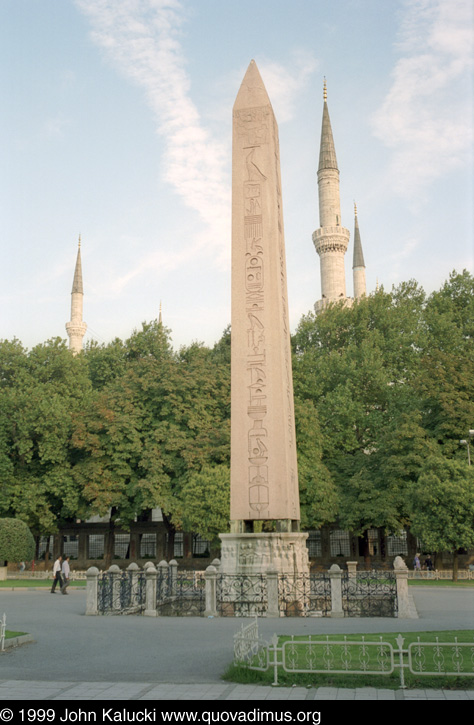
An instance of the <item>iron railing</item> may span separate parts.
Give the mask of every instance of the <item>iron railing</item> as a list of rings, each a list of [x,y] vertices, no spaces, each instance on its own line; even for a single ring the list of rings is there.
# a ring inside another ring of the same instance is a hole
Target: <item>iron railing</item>
[[[141,613],[145,608],[145,603],[146,583],[144,571],[124,571],[112,572],[108,571],[99,575],[98,580],[98,594],[97,598],[98,610],[99,614],[132,614]]]
[[[344,616],[355,617],[396,617],[398,610],[397,588],[396,575],[390,571],[361,571],[353,575],[348,572],[343,572],[342,579],[342,603]]]
[[[273,670],[274,685],[278,685],[278,676],[281,671],[294,673],[364,675],[390,675],[398,670],[401,688],[405,687],[405,670],[416,676],[474,677],[474,642],[459,642],[456,636],[449,642],[440,642],[437,636],[433,642],[421,641],[419,635],[416,641],[404,646],[405,639],[400,633],[394,642],[388,642],[381,638],[371,641],[362,636],[356,641],[345,638],[339,640],[319,639],[310,637],[302,639],[292,637],[283,641],[275,634],[269,642],[259,636],[257,617],[250,624],[241,627],[241,631],[234,635],[234,662],[249,669],[259,671]]]
[[[281,616],[327,616],[331,611],[331,580],[329,574],[318,573],[308,575],[302,574],[290,575],[280,575],[278,582],[278,590],[279,610]]]
[[[263,575],[230,575],[222,574],[217,577],[217,611],[220,616],[255,616],[253,615],[265,616],[267,611],[268,602],[267,593],[267,578]]]
[[[128,570],[122,572],[116,565],[104,573],[93,574],[88,580],[88,587],[98,606],[88,597],[88,613],[105,614],[155,613],[159,616],[203,616],[206,611],[214,616],[380,616],[398,616],[397,575],[392,572],[334,572],[307,574],[278,574],[274,572],[258,575],[220,574],[213,568],[212,572],[178,570],[177,566],[162,565],[141,571],[133,564]]]
[[[188,571],[176,571],[170,570],[159,571],[157,576],[156,599],[157,614],[161,616],[202,616],[205,609],[205,580],[202,572]]]

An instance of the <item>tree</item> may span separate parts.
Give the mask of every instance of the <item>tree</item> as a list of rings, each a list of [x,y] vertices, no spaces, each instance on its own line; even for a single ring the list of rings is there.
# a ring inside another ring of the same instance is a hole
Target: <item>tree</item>
[[[29,354],[14,343],[3,342],[0,346],[0,380],[9,381],[0,387],[0,455],[1,481],[0,511],[5,515],[18,517],[27,522],[35,533],[55,533],[63,523],[75,518],[80,507],[80,493],[73,478],[70,445],[73,417],[80,408],[90,387],[86,364],[82,356],[74,357],[67,348],[65,342],[58,338],[33,348]]]
[[[182,521],[184,530],[197,533],[203,538],[214,544],[219,543],[218,534],[229,531],[230,497],[230,470],[228,465],[223,463],[216,465],[206,465],[198,472],[194,472],[190,474],[183,489],[182,505],[183,509]]]
[[[168,534],[168,541],[171,553],[175,531],[183,528],[185,489],[204,468],[229,463],[229,366],[222,362],[227,347],[224,340],[219,351],[211,350],[197,343],[183,348],[176,355],[171,348],[168,331],[156,322],[146,323],[127,340],[119,356],[123,363],[116,368],[118,374],[104,376],[104,358],[98,367],[100,355],[96,358],[96,377],[107,381],[91,394],[89,402],[76,417],[72,443],[75,454],[74,477],[92,513],[110,514],[109,534],[107,538],[106,564],[112,556],[115,522],[127,529],[141,511],[160,507]],[[211,504],[213,493],[204,491],[204,503]]]
[[[9,561],[18,562],[33,559],[35,550],[35,542],[30,530],[24,522],[18,519],[10,518],[2,518],[0,521],[0,560],[4,562],[5,567]]]
[[[459,439],[464,438],[468,430],[473,427],[474,415],[474,399],[472,393],[472,371],[474,367],[474,277],[465,271],[461,274],[452,273],[448,282],[444,284],[440,291],[432,294],[428,300],[424,314],[424,323],[426,327],[426,341],[421,353],[421,367],[416,386],[418,395],[423,398],[423,425],[443,449],[443,455],[452,457],[459,453]]]
[[[294,338],[295,352],[294,376],[296,397],[312,402],[317,413],[321,431],[322,464],[327,468],[337,489],[339,502],[338,516],[339,524],[354,531],[367,542],[367,529],[374,527],[391,529],[403,519],[403,500],[397,493],[398,482],[392,474],[382,479],[378,474],[388,441],[399,428],[402,418],[416,410],[419,401],[412,388],[420,367],[419,351],[424,339],[421,318],[425,296],[415,282],[408,282],[389,294],[382,291],[356,302],[351,308],[340,304],[330,306],[318,315],[308,314],[302,321]]]
[[[335,520],[338,509],[338,494],[331,475],[322,461],[322,450],[321,435],[318,417],[312,401],[299,399],[295,397],[295,417],[299,490],[301,510],[301,526],[303,530],[310,529],[318,529],[323,525]]]
[[[409,492],[409,503],[411,510],[412,532],[422,540],[425,546],[435,552],[444,551],[453,552],[453,580],[457,580],[458,562],[458,549],[474,547],[474,469],[466,465],[438,456],[429,457],[416,485]]]

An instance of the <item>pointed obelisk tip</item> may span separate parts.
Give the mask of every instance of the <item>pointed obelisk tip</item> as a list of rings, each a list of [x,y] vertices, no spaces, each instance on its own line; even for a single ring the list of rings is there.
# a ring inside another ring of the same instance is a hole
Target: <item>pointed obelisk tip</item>
[[[267,105],[271,105],[269,98],[255,60],[252,59],[245,74],[234,104],[234,109],[240,109],[249,108]]]

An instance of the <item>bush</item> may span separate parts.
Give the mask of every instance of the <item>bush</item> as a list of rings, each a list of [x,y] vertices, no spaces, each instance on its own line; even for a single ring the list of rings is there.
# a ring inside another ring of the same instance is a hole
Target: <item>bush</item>
[[[22,521],[18,519],[0,519],[0,565],[3,560],[5,565],[10,561],[17,562],[30,560],[34,558],[35,548],[35,541],[27,525]]]

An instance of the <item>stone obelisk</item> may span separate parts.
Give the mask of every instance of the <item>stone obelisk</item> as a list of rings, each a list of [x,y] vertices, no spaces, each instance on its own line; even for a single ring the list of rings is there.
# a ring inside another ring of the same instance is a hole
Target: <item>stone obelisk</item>
[[[256,64],[252,61],[247,70],[233,107],[232,232],[231,420],[231,533],[222,535],[222,570],[231,573],[260,573],[270,569],[288,572],[307,570],[306,534],[299,533],[300,518],[287,290],[278,133],[277,125],[271,104]],[[262,522],[271,522],[274,532],[260,533]]]

